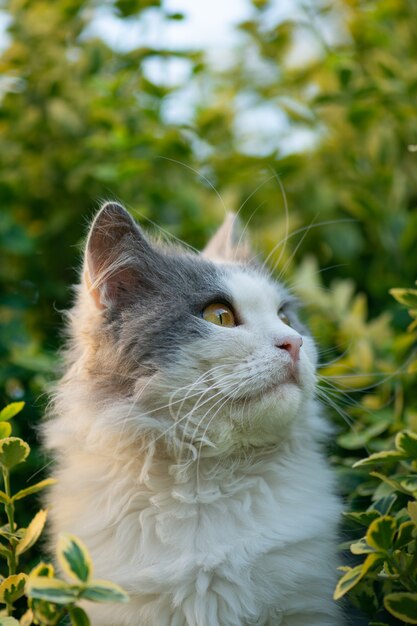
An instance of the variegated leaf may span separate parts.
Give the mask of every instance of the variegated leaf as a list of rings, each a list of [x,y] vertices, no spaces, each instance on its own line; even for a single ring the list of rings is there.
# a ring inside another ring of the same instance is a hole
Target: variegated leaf
[[[60,534],[57,546],[57,553],[59,562],[64,572],[77,581],[87,582],[92,574],[92,563],[87,549],[81,540],[74,536],[69,534]]]

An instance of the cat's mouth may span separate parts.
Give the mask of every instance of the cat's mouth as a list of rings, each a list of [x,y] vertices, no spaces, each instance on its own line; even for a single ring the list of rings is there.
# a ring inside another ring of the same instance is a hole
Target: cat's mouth
[[[299,379],[296,373],[292,367],[285,375],[278,380],[272,381],[256,389],[245,391],[237,398],[233,399],[233,404],[246,404],[249,402],[261,402],[261,401],[274,396],[279,396],[283,394],[285,386],[290,385],[300,386]]]

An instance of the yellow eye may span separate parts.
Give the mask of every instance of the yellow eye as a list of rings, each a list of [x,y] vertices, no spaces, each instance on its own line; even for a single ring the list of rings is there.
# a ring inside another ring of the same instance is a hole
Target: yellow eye
[[[214,303],[207,306],[203,311],[203,319],[211,323],[215,324],[219,326],[228,327],[232,327],[236,326],[236,321],[233,313],[230,308],[223,304],[219,303]]]
[[[285,324],[289,326],[291,326],[290,320],[282,308],[278,311],[278,315],[282,322]]]

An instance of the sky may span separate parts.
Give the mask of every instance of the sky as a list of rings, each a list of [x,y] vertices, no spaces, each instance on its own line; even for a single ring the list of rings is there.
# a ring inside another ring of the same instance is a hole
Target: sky
[[[164,0],[164,7],[168,13],[185,13],[185,20],[162,20],[158,10],[148,9],[141,19],[118,20],[105,3],[96,12],[95,19],[87,34],[100,36],[116,49],[126,50],[141,46],[170,49],[203,49],[212,64],[220,67],[242,37],[235,27],[239,22],[250,18],[254,9],[248,0]],[[144,65],[144,71],[153,82],[171,86],[185,84],[184,88],[175,92],[174,97],[167,99],[165,108],[166,120],[173,123],[186,123],[191,119],[194,105],[198,95],[187,82],[189,67],[188,61],[171,57],[164,61],[155,57],[148,59]],[[241,132],[243,149],[251,153],[260,153],[271,150],[271,138],[281,136],[286,123],[284,115],[274,106],[269,107],[264,105],[260,111],[243,108],[237,117],[236,132]],[[276,22],[294,13],[297,3],[293,0],[275,0],[272,4],[266,19]],[[285,151],[291,151],[305,148],[313,137],[300,133],[287,138]],[[8,21],[7,15],[0,11],[0,50],[8,43],[5,31]]]
[[[164,6],[169,13],[182,13],[186,14],[186,19],[181,21],[162,22],[158,17],[158,11],[147,10],[147,19],[135,22],[133,19],[129,25],[119,20],[115,20],[109,11],[104,8],[97,17],[95,28],[103,36],[114,46],[118,48],[125,48],[134,47],[138,44],[179,48],[203,48],[208,51],[214,50],[218,47],[224,48],[231,47],[236,40],[237,35],[233,31],[233,26],[243,19],[250,16],[251,8],[248,0],[212,0],[208,1],[188,0],[165,0]]]

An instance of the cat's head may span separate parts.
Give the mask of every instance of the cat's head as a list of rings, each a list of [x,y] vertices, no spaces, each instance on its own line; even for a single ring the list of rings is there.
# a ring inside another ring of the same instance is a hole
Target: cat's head
[[[118,403],[128,408],[128,427],[151,432],[166,443],[173,454],[183,454],[185,450],[207,455],[219,455],[239,447],[264,446],[277,443],[292,424],[303,419],[306,408],[314,394],[316,353],[313,340],[298,319],[293,299],[283,285],[274,281],[260,265],[252,262],[253,254],[233,215],[229,216],[201,254],[187,251],[183,248],[154,242],[143,233],[123,207],[109,202],[98,213],[91,227],[86,245],[81,296],[84,303],[79,336],[84,341],[85,367],[91,382],[105,404]]]

